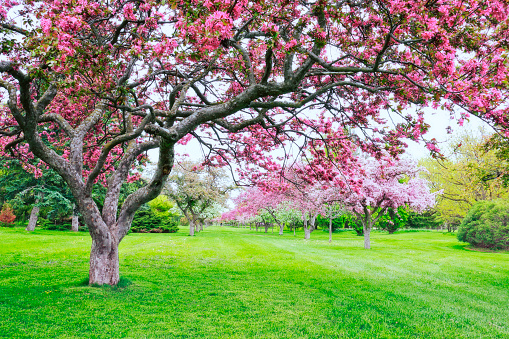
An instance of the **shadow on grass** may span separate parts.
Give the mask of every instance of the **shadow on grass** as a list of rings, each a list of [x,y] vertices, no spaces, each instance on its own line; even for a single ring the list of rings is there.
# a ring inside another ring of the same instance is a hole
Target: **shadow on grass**
[[[82,286],[107,289],[114,291],[120,290],[124,289],[133,284],[132,281],[124,277],[120,277],[119,282],[117,285],[113,286],[105,284],[106,285],[90,284],[89,283],[89,279],[88,277],[83,279],[78,283],[78,286]]]
[[[468,244],[457,244],[449,246],[449,247],[453,249],[467,251],[471,251],[467,248]]]
[[[466,250],[471,251],[487,253],[500,253],[509,254],[509,249],[492,249],[476,247],[468,246],[470,247],[465,247]]]

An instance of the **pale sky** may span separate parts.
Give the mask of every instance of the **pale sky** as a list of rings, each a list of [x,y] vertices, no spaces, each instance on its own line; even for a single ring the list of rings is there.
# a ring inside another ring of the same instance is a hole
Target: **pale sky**
[[[459,126],[456,120],[451,120],[447,112],[434,113],[430,112],[425,114],[425,120],[431,127],[426,135],[426,139],[430,139],[435,138],[438,142],[438,146],[443,152],[445,149],[448,141],[455,138],[468,131],[478,134],[480,128],[485,128],[488,133],[492,131],[491,127],[481,120],[476,117],[472,117],[467,121],[464,122],[463,126]],[[417,143],[411,140],[407,140],[408,147],[406,153],[409,156],[417,160],[418,160],[427,156],[431,153],[426,148],[424,142]],[[452,133],[448,134],[446,129],[449,125],[452,129]]]
[[[451,120],[447,112],[443,112],[433,113],[431,110],[424,115],[425,120],[431,127],[426,135],[426,139],[430,139],[435,138],[438,142],[438,147],[443,151],[448,141],[458,136],[467,131],[477,132],[481,127],[485,127],[488,132],[492,129],[485,123],[476,117],[472,117],[461,126],[458,125],[456,120]],[[203,152],[199,144],[196,140],[192,140],[185,146],[178,145],[175,152],[182,154],[188,154],[192,160],[199,160],[203,158]],[[407,156],[418,160],[427,156],[430,154],[422,140],[419,144],[411,140],[407,140],[408,147],[406,151]],[[157,161],[158,155],[157,151],[153,150],[149,152],[150,161]],[[448,134],[446,129],[449,125],[452,129],[452,133]]]

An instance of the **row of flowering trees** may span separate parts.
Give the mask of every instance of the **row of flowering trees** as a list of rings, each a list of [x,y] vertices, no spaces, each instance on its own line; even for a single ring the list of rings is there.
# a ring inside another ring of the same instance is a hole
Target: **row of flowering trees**
[[[271,182],[267,180],[257,187],[253,187],[247,190],[236,199],[236,208],[222,215],[222,220],[234,220],[242,222],[250,221],[264,213],[268,213],[275,222],[279,224],[281,235],[284,225],[284,219],[281,215],[281,211],[288,210],[298,211],[301,216],[306,239],[310,239],[310,234],[315,228],[316,217],[320,214],[328,217],[330,221],[335,217],[348,211],[355,215],[362,225],[364,236],[364,249],[370,249],[370,232],[375,223],[390,209],[395,210],[399,207],[406,206],[416,211],[422,211],[435,205],[435,193],[431,193],[427,181],[418,175],[423,170],[412,161],[406,160],[399,160],[395,161],[385,160],[364,159],[358,161],[359,170],[349,172],[350,177],[346,179],[343,173],[329,173],[333,179],[329,181],[315,179],[311,180],[304,176],[306,166],[302,165],[292,168],[282,177]],[[355,187],[345,184],[349,182],[356,182]]]

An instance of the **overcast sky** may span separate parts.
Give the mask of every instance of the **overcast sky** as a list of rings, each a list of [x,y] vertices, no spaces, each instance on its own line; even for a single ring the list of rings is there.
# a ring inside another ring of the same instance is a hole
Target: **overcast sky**
[[[491,132],[491,128],[479,119],[475,117],[471,117],[469,121],[465,121],[464,126],[459,126],[455,120],[451,120],[447,112],[434,113],[430,111],[425,114],[425,120],[431,127],[426,135],[426,139],[430,139],[435,138],[438,142],[438,147],[442,150],[444,150],[447,143],[450,140],[457,137],[466,131],[478,132],[479,128],[485,127],[488,132]],[[203,158],[203,151],[196,140],[192,140],[185,146],[178,146],[175,152],[182,154],[188,154],[192,160],[199,160]],[[418,160],[427,156],[431,153],[426,149],[424,142],[419,143],[409,140],[407,141],[408,147],[406,153],[410,157]],[[157,151],[153,151],[149,152],[150,161],[157,161]],[[452,128],[452,133],[448,135],[447,130],[448,125]]]
[[[448,115],[448,113],[442,113],[444,112],[434,114],[430,112],[425,114],[425,121],[430,125],[430,129],[426,135],[426,139],[435,138],[438,142],[438,147],[443,151],[445,150],[447,142],[469,131],[480,135],[479,128],[485,128],[486,132],[492,133],[492,128],[481,120],[476,117],[472,117],[467,121],[465,121],[463,126],[459,126],[456,120],[451,120]],[[430,153],[426,148],[423,142],[418,143],[410,140],[408,142],[408,147],[406,153],[411,157],[418,160],[429,155]],[[448,135],[447,130],[448,125],[452,128],[452,133]]]

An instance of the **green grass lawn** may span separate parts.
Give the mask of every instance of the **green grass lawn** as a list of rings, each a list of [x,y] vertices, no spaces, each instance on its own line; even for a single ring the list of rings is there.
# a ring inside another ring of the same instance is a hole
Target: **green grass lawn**
[[[450,338],[509,338],[509,252],[489,253],[469,250],[452,235],[434,232],[396,233],[392,235],[374,232],[372,236],[372,250],[362,250],[362,239],[349,232],[334,234],[333,244],[328,244],[328,234],[319,230],[312,233],[310,241],[303,241],[303,234],[286,232],[283,236],[227,227],[211,227],[194,237],[187,237],[185,228],[175,234],[130,234],[122,241],[120,252],[121,287],[88,287],[85,283],[88,272],[88,258],[91,240],[86,233],[36,231],[30,234],[21,229],[0,229],[0,337],[5,338]]]

